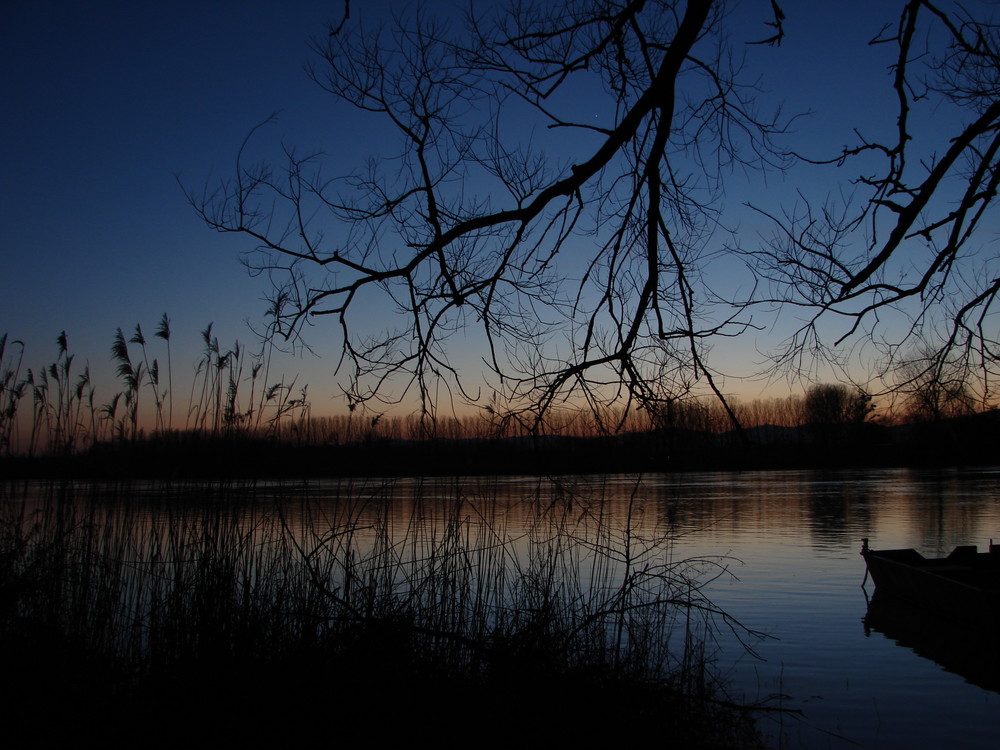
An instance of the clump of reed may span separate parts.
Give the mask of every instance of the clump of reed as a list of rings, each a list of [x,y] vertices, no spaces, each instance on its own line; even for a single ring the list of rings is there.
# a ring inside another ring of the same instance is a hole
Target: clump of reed
[[[21,400],[30,399],[30,428],[26,437],[27,453],[32,455],[42,445],[48,453],[70,453],[79,446],[82,436],[95,427],[94,391],[88,366],[74,379],[74,355],[69,353],[66,333],[62,332],[57,338],[57,356],[54,362],[36,370],[24,367],[24,344],[19,340],[8,341],[7,333],[0,337],[0,454],[17,451],[17,421]]]
[[[103,706],[114,705],[121,722],[83,733],[115,741],[139,723],[168,722],[165,731],[223,719],[226,734],[261,731],[260,721],[275,719],[275,731],[332,732],[330,712],[352,722],[379,721],[387,711],[412,734],[466,731],[517,712],[544,710],[543,731],[553,737],[601,731],[624,735],[653,720],[662,736],[690,746],[741,747],[754,740],[751,717],[720,696],[705,656],[706,622],[726,618],[702,596],[699,564],[671,559],[668,539],[639,530],[629,509],[623,518],[562,490],[539,496],[532,514],[512,520],[489,495],[472,500],[458,487],[450,500],[419,492],[403,505],[384,489],[337,484],[317,503],[295,486],[64,484],[3,486],[0,550],[0,644],[9,683],[22,686],[18,715],[71,712],[79,722]],[[34,690],[48,697],[40,708],[33,703]],[[293,711],[298,725],[283,721]]]
[[[258,351],[250,351],[237,340],[229,349],[221,345],[211,323],[200,333],[205,346],[195,368],[183,426],[175,417],[174,377],[171,345],[172,335],[170,318],[163,314],[150,340],[138,323],[130,337],[119,327],[115,332],[110,352],[120,386],[105,403],[98,403],[89,366],[76,371],[65,330],[58,335],[56,361],[38,368],[25,367],[23,342],[0,335],[0,456],[69,455],[105,442],[133,442],[148,437],[183,434],[213,437],[263,437],[283,439],[309,432],[298,427],[309,420],[308,388],[297,386],[297,378],[270,380],[274,341],[264,338]],[[160,353],[165,356],[165,369],[152,346],[162,340]]]

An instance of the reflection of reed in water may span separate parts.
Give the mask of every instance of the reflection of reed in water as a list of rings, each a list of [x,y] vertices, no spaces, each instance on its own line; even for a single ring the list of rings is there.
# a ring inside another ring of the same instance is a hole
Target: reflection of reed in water
[[[600,695],[602,722],[652,716],[675,736],[729,737],[748,728],[747,713],[720,704],[719,686],[707,666],[706,639],[714,626],[739,627],[701,595],[707,561],[673,561],[668,538],[640,533],[640,504],[633,502],[624,518],[604,513],[600,501],[537,501],[531,523],[509,529],[494,503],[418,498],[403,516],[390,498],[388,487],[359,496],[338,485],[321,506],[293,487],[179,486],[109,486],[52,484],[30,505],[9,485],[3,487],[0,626],[9,679],[26,686],[25,697],[43,689],[53,703],[82,715],[111,699],[136,721],[163,720],[183,708],[185,721],[266,701],[302,714],[302,706],[337,703],[341,711],[370,718],[383,709],[370,701],[389,687],[406,700],[392,711],[427,717],[438,702],[448,699],[470,715],[514,702],[545,701],[549,710],[593,721],[588,707]],[[26,697],[14,710],[30,713],[36,705]]]

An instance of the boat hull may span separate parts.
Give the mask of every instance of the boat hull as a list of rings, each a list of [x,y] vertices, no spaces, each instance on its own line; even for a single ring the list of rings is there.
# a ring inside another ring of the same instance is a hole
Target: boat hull
[[[990,552],[980,553],[973,547],[959,547],[946,558],[929,559],[912,549],[886,550],[870,550],[866,543],[861,553],[879,595],[944,615],[966,618],[991,618],[1000,614],[1000,548],[991,544]]]

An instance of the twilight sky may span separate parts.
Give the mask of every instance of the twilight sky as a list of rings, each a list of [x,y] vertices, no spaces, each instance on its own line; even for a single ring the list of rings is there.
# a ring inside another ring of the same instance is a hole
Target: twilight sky
[[[204,226],[187,203],[179,183],[194,189],[231,173],[236,149],[251,127],[277,110],[280,118],[265,134],[270,143],[324,151],[335,163],[348,165],[379,150],[377,126],[333,101],[304,75],[308,38],[323,35],[342,10],[336,1],[258,2],[85,3],[14,0],[0,9],[0,254],[0,332],[26,343],[25,365],[38,367],[54,360],[56,336],[64,329],[79,360],[88,360],[105,395],[116,387],[108,353],[117,326],[129,334],[139,322],[149,337],[164,311],[173,321],[176,373],[197,359],[199,331],[212,321],[223,344],[254,341],[244,321],[259,322],[265,309],[266,281],[248,277],[237,256],[251,246],[234,236],[219,235]],[[872,137],[893,126],[886,65],[891,50],[865,45],[896,12],[896,3],[849,2],[838,3],[786,2],[786,38],[780,48],[747,47],[748,69],[759,71],[762,107],[784,102],[786,112],[810,112],[796,122],[788,146],[826,156],[852,141],[851,128],[863,125]],[[308,341],[323,358],[291,358],[283,367],[309,383],[315,413],[343,409],[330,376],[338,341],[320,325],[308,331]],[[799,190],[836,190],[831,169],[803,168],[762,181],[736,182],[726,200],[735,205],[750,195],[780,204]],[[725,369],[734,374],[750,373],[777,329],[740,342],[722,355]],[[746,1],[734,11],[740,23],[759,24],[770,8],[767,0]],[[351,22],[386,15],[389,2],[354,0]],[[726,390],[755,397],[765,385],[730,380]],[[463,7],[457,2],[428,2],[430,9]],[[756,232],[755,219],[746,216],[746,232]]]

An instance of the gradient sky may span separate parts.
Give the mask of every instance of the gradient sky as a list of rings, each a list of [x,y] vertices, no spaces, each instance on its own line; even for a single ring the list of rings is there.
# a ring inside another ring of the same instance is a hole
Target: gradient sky
[[[247,242],[206,229],[187,203],[179,183],[194,188],[231,173],[236,149],[251,127],[277,110],[281,113],[267,138],[327,153],[331,159],[349,161],[377,149],[372,123],[339,106],[304,75],[308,41],[340,17],[338,2],[65,2],[13,1],[0,9],[0,235],[3,263],[0,275],[0,330],[26,343],[26,365],[39,366],[54,360],[56,336],[64,329],[79,361],[88,360],[107,393],[115,386],[108,353],[117,326],[129,334],[139,322],[149,336],[164,311],[173,320],[176,372],[197,358],[199,331],[212,321],[223,344],[254,341],[244,322],[262,320],[266,282],[248,277],[237,257]],[[763,106],[785,101],[786,111],[812,113],[797,122],[790,144],[801,149],[823,143],[822,155],[852,142],[851,128],[869,124],[868,135],[878,135],[893,125],[885,64],[890,50],[865,44],[894,13],[895,3],[786,3],[786,39],[780,48],[747,47],[749,67],[760,71]],[[308,382],[316,411],[343,408],[329,375],[337,342],[320,327],[309,330],[309,341],[324,358],[291,359],[284,368]],[[735,205],[747,195],[765,195],[777,206],[801,187],[811,191],[835,189],[830,170],[804,169],[735,186],[726,200]],[[748,339],[733,346],[723,367],[733,373],[752,372],[762,342]],[[351,18],[385,16],[389,3],[354,0]],[[743,2],[735,12],[756,25],[768,14],[768,1]],[[729,389],[757,396],[763,385],[729,382]],[[430,8],[454,8],[458,3],[431,3]],[[751,218],[745,231],[758,230]]]
[[[0,127],[3,178],[0,198],[4,269],[0,279],[0,329],[26,342],[28,365],[52,361],[58,332],[67,330],[71,348],[96,370],[110,370],[108,353],[116,326],[129,334],[138,322],[149,336],[164,311],[172,318],[174,343],[190,350],[176,359],[178,371],[196,359],[200,330],[212,321],[223,344],[253,341],[244,320],[261,320],[266,290],[259,279],[250,279],[237,259],[242,243],[208,230],[189,207],[178,181],[196,188],[230,171],[235,150],[251,126],[280,109],[280,133],[290,141],[336,130],[326,99],[303,74],[307,39],[336,18],[336,2],[297,2],[293,5],[248,2],[100,3],[48,2],[5,2],[0,20],[3,117]]]

